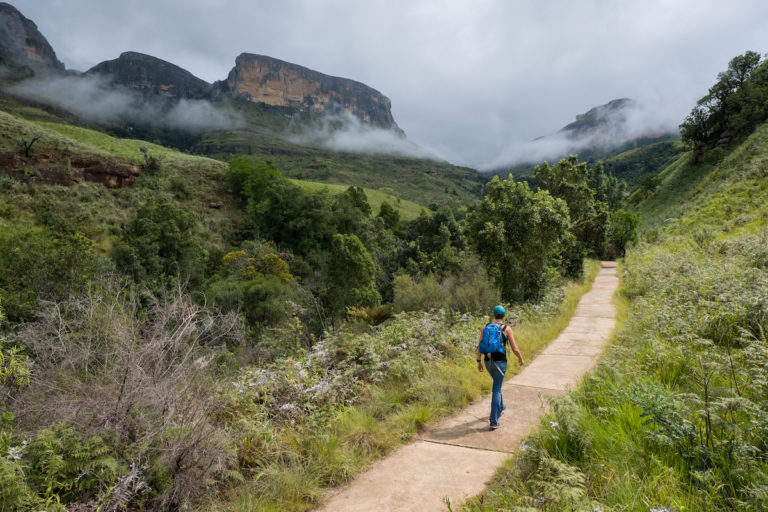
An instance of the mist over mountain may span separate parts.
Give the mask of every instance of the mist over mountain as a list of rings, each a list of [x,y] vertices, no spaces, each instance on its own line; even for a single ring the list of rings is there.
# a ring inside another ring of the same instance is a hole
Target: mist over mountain
[[[290,141],[300,145],[318,145],[332,150],[339,151],[379,155],[393,155],[435,160],[443,160],[437,152],[411,142],[400,132],[390,129],[382,128],[363,123],[358,118],[347,112],[325,115],[316,122],[295,127],[295,133],[290,133],[285,137]]]
[[[676,138],[678,134],[677,125],[680,120],[671,118],[661,109],[653,108],[628,98],[620,98],[590,109],[586,113],[577,115],[575,120],[551,135],[543,136],[522,144],[510,145],[495,160],[485,167],[486,170],[500,172],[512,166],[534,165],[546,160],[552,161],[574,153],[595,157],[606,156],[634,147],[640,147],[650,143]]]
[[[16,78],[3,90],[19,98],[65,110],[86,122],[116,130],[123,135],[144,134],[176,146],[195,144],[189,137],[217,131],[250,130],[282,138],[297,144],[310,144],[338,151],[400,155],[421,158],[440,159],[436,154],[408,141],[392,116],[390,100],[378,91],[357,81],[327,75],[299,65],[262,55],[244,53],[238,56],[227,78],[210,84],[175,64],[139,52],[125,51],[117,58],[99,63],[84,73],[67,72],[50,45],[33,23],[12,6],[3,2],[0,6],[0,63],[6,71],[4,76]],[[277,108],[273,111],[261,111],[253,118],[254,110],[242,107],[247,103],[261,104]],[[174,130],[190,135],[172,134]]]
[[[157,94],[144,94],[139,90],[115,82],[108,76],[87,74],[35,77],[5,88],[8,92],[26,99],[64,109],[84,120],[107,126],[126,124],[173,129],[196,133],[213,130],[236,129],[244,125],[242,117],[237,113],[223,108],[203,99],[171,99]]]

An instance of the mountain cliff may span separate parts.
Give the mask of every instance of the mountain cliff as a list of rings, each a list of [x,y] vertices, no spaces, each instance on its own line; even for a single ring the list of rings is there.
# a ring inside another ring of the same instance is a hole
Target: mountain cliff
[[[8,69],[12,75],[30,75],[47,71],[64,72],[64,64],[58,60],[53,49],[46,39],[39,31],[35,23],[25,17],[13,6],[4,2],[0,2],[0,65]]]
[[[390,130],[400,136],[405,136],[392,117],[390,100],[378,91],[362,83],[349,79],[331,76],[298,65],[262,55],[243,53],[236,58],[235,65],[226,79],[210,84],[177,65],[149,55],[129,51],[121,54],[118,58],[99,63],[81,76],[107,76],[110,84],[139,91],[150,99],[170,100],[169,106],[182,99],[214,100],[215,104],[232,100],[237,103],[243,101],[283,109],[277,116],[284,118],[286,113],[299,113],[339,115],[351,115],[364,125]],[[35,75],[46,71],[65,72],[64,64],[58,60],[53,49],[34,23],[8,3],[0,2],[0,67],[5,69],[0,77],[16,78]],[[261,126],[273,124],[259,119],[254,123]],[[87,87],[72,82],[67,85],[80,89]],[[23,86],[14,93],[25,98]],[[67,109],[56,93],[57,105]],[[252,112],[241,103],[241,110]],[[37,95],[35,101],[46,103]],[[69,73],[74,79],[78,73]]]
[[[106,75],[111,77],[112,82],[139,90],[173,98],[201,99],[211,97],[211,85],[178,66],[158,58],[140,53],[134,52],[124,52],[117,59],[101,62],[85,73],[91,75]]]
[[[346,113],[354,116],[364,123],[377,127],[391,129],[402,134],[391,113],[391,104],[389,99],[376,90],[364,84],[349,79],[330,76],[298,65],[261,55],[243,53],[237,57],[235,66],[231,71],[226,80],[215,84],[220,91],[238,96],[253,102],[261,102],[269,105],[295,107],[302,111],[336,114]]]

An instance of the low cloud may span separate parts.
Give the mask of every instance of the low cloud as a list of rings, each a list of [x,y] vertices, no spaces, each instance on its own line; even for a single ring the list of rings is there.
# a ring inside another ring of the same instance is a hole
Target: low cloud
[[[102,124],[128,123],[183,130],[194,133],[209,130],[238,128],[244,124],[240,117],[224,111],[206,100],[181,99],[177,101],[147,97],[135,90],[122,86],[111,84],[108,77],[97,75],[71,75],[58,77],[35,77],[6,88],[8,92],[29,100],[52,105],[68,111],[85,120]]]
[[[482,170],[495,170],[518,164],[531,164],[555,160],[565,156],[585,150],[595,150],[615,148],[638,138],[654,138],[677,133],[680,120],[677,110],[671,110],[661,105],[652,105],[633,102],[624,108],[615,110],[596,108],[594,113],[595,125],[588,129],[562,129],[556,133],[529,141],[509,144],[492,162],[482,166]]]
[[[420,146],[408,140],[403,136],[392,130],[374,127],[363,123],[351,114],[343,113],[323,116],[317,125],[309,129],[304,128],[297,133],[291,133],[285,136],[290,141],[297,144],[307,144],[318,145],[336,151],[381,155],[394,155],[436,160],[444,160],[436,151]]]

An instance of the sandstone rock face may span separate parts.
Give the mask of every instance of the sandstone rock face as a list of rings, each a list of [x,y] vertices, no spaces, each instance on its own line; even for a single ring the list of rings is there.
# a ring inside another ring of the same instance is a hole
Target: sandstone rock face
[[[134,165],[109,159],[100,159],[88,157],[64,158],[43,154],[35,154],[27,158],[17,153],[6,152],[0,154],[0,175],[7,175],[25,182],[70,186],[82,181],[89,181],[103,184],[108,188],[121,188],[131,186],[136,178],[141,174],[140,169]]]
[[[101,62],[85,73],[92,75],[96,74],[110,76],[113,83],[175,99],[201,99],[211,97],[211,85],[178,66],[155,57],[135,52],[124,52],[117,59]]]
[[[265,103],[270,105],[295,107],[305,111],[323,112],[333,114],[345,112],[354,116],[364,123],[374,126],[393,130],[402,133],[392,117],[390,100],[379,92],[364,84],[348,79],[330,76],[298,65],[261,55],[244,53],[237,57],[235,66],[229,74],[227,80],[216,84],[223,91],[243,97],[251,101]]]
[[[0,65],[9,69],[13,74],[30,75],[43,72],[64,72],[64,64],[60,62],[51,46],[32,21],[23,16],[14,6],[4,2],[0,2]]]

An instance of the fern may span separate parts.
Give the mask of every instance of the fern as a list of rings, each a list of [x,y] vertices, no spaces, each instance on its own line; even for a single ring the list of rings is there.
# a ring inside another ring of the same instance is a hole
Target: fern
[[[99,496],[97,501],[100,503],[99,510],[106,512],[113,512],[119,510],[125,510],[133,500],[150,490],[149,486],[144,479],[144,475],[145,467],[133,462],[129,471],[116,479],[113,485],[103,491]]]
[[[64,502],[80,501],[91,497],[98,491],[112,485],[123,472],[122,468],[111,454],[111,448],[99,435],[85,439],[65,423],[61,422],[41,430],[33,441],[28,446],[25,460],[28,470],[28,481],[32,488],[46,499],[60,499]]]

